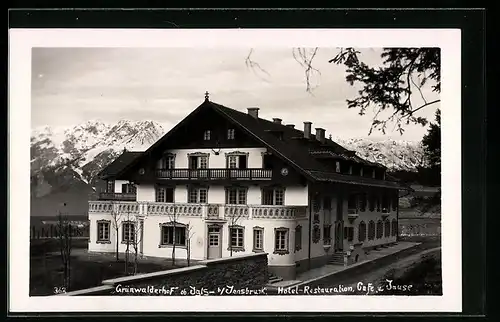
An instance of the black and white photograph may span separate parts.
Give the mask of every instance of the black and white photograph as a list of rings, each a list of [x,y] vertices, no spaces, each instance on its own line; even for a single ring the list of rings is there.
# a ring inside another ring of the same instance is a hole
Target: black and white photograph
[[[11,174],[18,178],[12,187],[13,209],[10,213],[10,247],[29,247],[29,252],[10,253],[11,280],[21,284],[12,300],[21,310],[53,310],[64,301],[66,310],[165,311],[250,311],[341,311],[373,310],[389,311],[461,310],[460,197],[460,97],[452,95],[460,90],[460,39],[453,30],[373,30],[298,30],[193,30],[145,31],[123,30],[38,30],[12,35],[12,50],[18,50],[16,76],[11,76],[11,120],[20,126],[10,129],[17,142],[11,156]],[[223,308],[217,297],[229,297]]]

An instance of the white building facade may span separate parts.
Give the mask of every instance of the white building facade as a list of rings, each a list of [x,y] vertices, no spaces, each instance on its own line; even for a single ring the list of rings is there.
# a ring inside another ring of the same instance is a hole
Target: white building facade
[[[303,133],[281,123],[259,119],[255,109],[249,109],[248,114],[234,111],[232,117],[220,106],[207,101],[149,149],[141,154],[126,152],[103,171],[102,178],[107,183],[98,200],[89,201],[90,238],[89,252],[116,252],[137,251],[141,256],[171,258],[175,247],[175,258],[193,261],[231,256],[235,254],[262,252],[268,253],[269,270],[285,279],[294,279],[296,272],[325,264],[340,253],[345,260],[356,262],[368,248],[396,242],[398,231],[397,215],[398,185],[386,181],[384,169],[368,163],[353,173],[358,163],[345,157],[323,158],[320,165],[310,147],[325,146],[320,130],[313,138],[307,121]],[[288,140],[304,151],[310,160],[299,155],[296,160],[286,155],[288,147],[279,147]],[[299,162],[317,167],[318,171],[325,171],[321,164],[332,165],[332,170],[319,179],[315,179],[319,172],[310,175]]]

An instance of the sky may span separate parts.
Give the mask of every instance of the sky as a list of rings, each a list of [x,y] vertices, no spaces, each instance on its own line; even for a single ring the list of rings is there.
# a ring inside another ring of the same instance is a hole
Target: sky
[[[259,116],[266,119],[281,118],[285,124],[294,124],[302,130],[304,121],[311,121],[313,129],[317,127],[325,128],[327,136],[347,138],[368,138],[374,140],[392,139],[414,141],[419,141],[429,128],[418,125],[407,125],[403,136],[391,126],[385,135],[377,131],[367,136],[374,113],[368,109],[366,115],[360,116],[357,109],[348,109],[346,99],[355,98],[357,90],[345,81],[345,68],[328,62],[339,50],[334,48],[319,48],[312,64],[319,72],[314,72],[311,79],[312,93],[307,91],[304,69],[294,58],[291,48],[215,48],[32,48],[31,124],[34,129],[42,126],[59,127],[69,127],[91,120],[113,123],[123,119],[134,121],[151,120],[159,122],[167,131],[203,102],[205,91],[209,92],[211,101],[245,112],[248,107],[260,107]],[[381,65],[380,49],[362,49],[360,57],[369,64]],[[422,109],[418,115],[434,119],[436,105]],[[428,90],[423,92],[427,100],[436,99],[436,94]],[[252,61],[259,65],[252,68],[245,62],[250,52]],[[414,95],[416,102],[420,98]]]

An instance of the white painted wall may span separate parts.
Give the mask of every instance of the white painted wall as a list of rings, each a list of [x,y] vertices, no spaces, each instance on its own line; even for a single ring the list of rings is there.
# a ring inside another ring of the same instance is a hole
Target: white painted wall
[[[127,180],[115,180],[114,191],[116,193],[122,193],[122,184],[126,184],[130,182]]]
[[[285,206],[307,206],[307,202],[308,186],[287,186],[285,190]],[[215,204],[225,204],[225,186],[213,184],[209,186],[208,193],[208,203]],[[247,183],[241,183],[241,185],[248,188],[247,199],[247,204],[262,205],[262,197],[261,186]],[[141,184],[137,186],[137,201],[155,201],[155,187],[151,184]],[[187,203],[187,193],[188,189],[187,184],[180,184],[175,187],[174,196],[176,203]]]
[[[171,153],[176,155],[175,160],[175,168],[188,168],[188,154],[200,152],[201,153],[209,153],[208,162],[208,168],[226,168],[226,158],[225,153],[235,152],[236,151],[240,152],[249,153],[247,163],[247,168],[262,168],[262,152],[266,152],[266,148],[262,147],[263,148],[241,148],[221,149],[219,155],[214,155],[212,149],[171,149],[164,151],[167,153]]]

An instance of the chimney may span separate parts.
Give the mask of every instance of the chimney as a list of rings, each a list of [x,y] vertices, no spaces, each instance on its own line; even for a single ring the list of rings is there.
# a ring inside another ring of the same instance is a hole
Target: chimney
[[[253,108],[247,108],[248,112],[248,116],[249,115],[255,118],[256,119],[258,118],[258,114],[259,108],[255,107],[251,107]]]
[[[281,124],[282,120],[283,119],[277,118],[273,118],[273,123],[280,124]]]
[[[304,122],[304,138],[306,139],[310,139],[311,134],[311,130],[312,124],[311,122]]]
[[[293,129],[295,126],[294,124],[287,124],[286,126]]]
[[[325,141],[325,129],[321,128],[316,128],[316,136],[315,134],[316,139],[322,143],[326,142]]]

